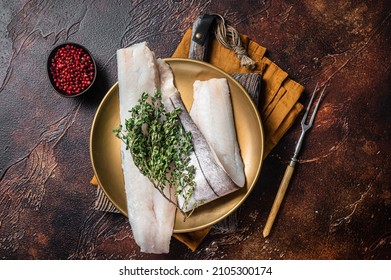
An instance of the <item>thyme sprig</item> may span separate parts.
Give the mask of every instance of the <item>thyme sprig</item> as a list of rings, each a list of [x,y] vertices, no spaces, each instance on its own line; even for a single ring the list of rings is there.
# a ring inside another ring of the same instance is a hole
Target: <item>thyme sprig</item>
[[[193,149],[192,142],[191,133],[184,130],[179,119],[181,112],[181,108],[176,108],[170,112],[166,110],[162,102],[161,92],[157,89],[153,96],[145,92],[141,96],[137,105],[130,110],[130,118],[125,120],[125,126],[119,125],[119,127],[113,130],[117,138],[121,139],[126,144],[126,149],[130,151],[134,162],[142,174],[148,178],[159,192],[182,213],[186,220],[187,214],[179,207],[177,200],[171,199],[172,191],[175,191],[176,196],[181,195],[184,199],[184,207],[185,209],[193,193],[195,186],[195,169],[193,165],[190,165],[190,153]],[[164,190],[168,187],[168,195]]]

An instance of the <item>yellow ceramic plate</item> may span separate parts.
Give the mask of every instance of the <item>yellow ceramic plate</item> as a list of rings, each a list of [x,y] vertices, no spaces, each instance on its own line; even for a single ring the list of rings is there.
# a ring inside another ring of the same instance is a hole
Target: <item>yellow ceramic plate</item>
[[[193,99],[193,84],[195,80],[206,80],[212,78],[227,78],[231,92],[235,123],[242,157],[245,165],[246,184],[242,189],[197,208],[191,216],[184,222],[180,213],[177,214],[174,229],[176,233],[195,231],[212,225],[226,217],[242,204],[253,188],[258,178],[262,163],[264,142],[262,126],[258,112],[250,97],[239,83],[223,71],[207,63],[195,60],[170,58],[165,60],[171,67],[173,71],[176,85],[188,110],[190,109]],[[116,83],[108,92],[99,106],[92,124],[90,139],[90,154],[94,171],[100,185],[109,199],[123,214],[127,216],[127,208],[120,154],[120,142],[111,131],[119,125],[119,105],[118,84]]]

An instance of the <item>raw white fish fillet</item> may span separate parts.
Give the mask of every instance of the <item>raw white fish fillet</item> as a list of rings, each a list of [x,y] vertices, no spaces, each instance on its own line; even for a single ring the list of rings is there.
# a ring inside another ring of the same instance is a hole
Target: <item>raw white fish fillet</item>
[[[167,201],[153,186],[149,179],[140,173],[139,169],[135,166],[130,153],[126,148],[125,144],[121,141],[122,166],[124,177],[127,201],[128,217],[132,230],[134,238],[139,247],[142,252],[151,253],[168,253],[175,220],[175,206]],[[140,97],[143,92],[147,92],[152,95],[156,88],[160,87],[160,78],[155,57],[145,42],[144,42],[117,51],[118,76],[120,109],[120,119],[122,126],[130,116],[129,110],[137,104]],[[174,193],[171,198],[175,200]],[[167,192],[169,188],[165,188]]]
[[[240,153],[239,144],[238,144],[232,106],[230,92],[226,78],[214,78],[206,81],[195,81],[193,86],[194,90],[194,100],[190,112],[191,117],[206,139],[212,149],[215,153],[217,160],[237,186],[242,187],[245,183],[244,165]]]
[[[163,59],[159,58],[158,57],[157,62],[157,63],[160,75],[160,89],[162,96],[163,103],[168,97],[169,97],[174,94],[178,91],[174,84],[174,78],[173,73],[171,68]]]
[[[195,179],[196,187],[191,198],[185,206],[184,199],[181,195],[177,196],[179,207],[185,212],[190,211],[197,207],[239,189],[224,170],[217,162],[214,157],[214,152],[212,151],[205,138],[195,124],[186,110],[179,93],[175,87],[173,75],[169,65],[162,60],[158,60],[161,80],[161,88],[163,103],[169,112],[178,107],[182,109],[180,116],[180,120],[185,130],[191,132],[194,151],[190,155],[190,164],[195,167]]]

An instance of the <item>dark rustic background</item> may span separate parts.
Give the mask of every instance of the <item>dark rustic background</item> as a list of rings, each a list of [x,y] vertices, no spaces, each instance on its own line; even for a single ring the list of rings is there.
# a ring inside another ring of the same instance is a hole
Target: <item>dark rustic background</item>
[[[391,243],[391,142],[390,92],[391,2],[382,0],[318,1],[173,1],[17,1],[1,0],[0,8],[0,259],[314,259],[390,259]],[[240,210],[241,221],[235,233],[223,233],[215,228],[194,253],[176,240],[172,240],[170,253],[166,255],[141,254],[134,242],[126,218],[120,215],[98,212],[93,209],[95,190],[89,183],[93,173],[89,156],[89,133],[94,114],[103,96],[116,80],[116,49],[146,40],[159,57],[170,57],[186,29],[190,28],[198,15],[213,12],[220,13],[241,32],[268,49],[267,56],[289,73],[290,77],[307,87],[301,102],[308,103],[307,95],[318,81],[328,85],[327,93],[313,128],[306,139],[298,166],[269,239],[262,238],[262,231],[284,170],[292,155],[301,128],[297,121],[265,161],[258,185]],[[65,99],[55,94],[46,76],[46,57],[53,46],[68,41],[77,42],[87,47],[96,58],[99,70],[97,83],[92,94],[81,98]]]

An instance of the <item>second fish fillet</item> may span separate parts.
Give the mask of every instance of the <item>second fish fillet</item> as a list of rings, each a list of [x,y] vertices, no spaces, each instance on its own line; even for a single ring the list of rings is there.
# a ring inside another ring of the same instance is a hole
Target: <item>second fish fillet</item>
[[[190,112],[191,117],[206,139],[214,153],[218,161],[237,186],[244,187],[245,181],[244,166],[237,138],[230,92],[226,78],[214,78],[206,81],[195,81],[193,86],[194,90],[194,100]]]

